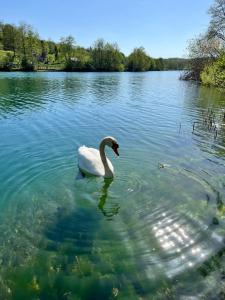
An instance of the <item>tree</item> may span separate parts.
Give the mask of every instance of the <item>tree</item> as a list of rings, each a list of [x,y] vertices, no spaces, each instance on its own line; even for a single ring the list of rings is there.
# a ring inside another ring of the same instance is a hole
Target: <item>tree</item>
[[[225,0],[215,0],[214,4],[210,7],[209,12],[211,17],[209,26],[207,31],[189,42],[188,51],[189,60],[188,71],[181,77],[184,79],[193,79],[198,81],[204,79],[205,82],[208,81],[209,74],[211,74],[214,69],[218,71],[218,69],[212,68],[209,66],[214,65],[214,62],[218,60],[224,52],[225,42]],[[202,72],[204,72],[204,76],[200,76]]]
[[[115,43],[107,43],[102,39],[98,39],[90,50],[92,61],[92,66],[94,70],[99,71],[123,71],[124,69],[125,56],[121,53],[117,44]]]
[[[189,61],[187,60],[189,59],[181,58],[166,58],[168,59],[163,59],[164,69],[165,70],[183,70],[187,68],[187,65]]]
[[[154,62],[154,70],[159,71],[164,70],[164,60],[161,58],[157,58],[159,59],[155,59]]]
[[[47,44],[49,54],[51,54],[55,55],[55,51],[56,43],[49,39],[50,40],[44,42]]]
[[[95,41],[93,46],[90,50],[91,52],[93,68],[96,70],[100,71],[105,69],[104,64],[104,53],[105,41],[102,39],[97,39],[99,40]]]
[[[17,31],[16,27],[10,24],[4,24],[2,27],[1,33],[2,39],[3,50],[8,51],[13,51],[15,58],[16,46],[16,39]]]
[[[59,50],[62,58],[64,61],[64,62],[68,63],[71,59],[72,58],[73,58],[75,46],[75,38],[70,35],[64,38],[64,37],[61,38],[59,46]]]
[[[216,37],[211,37],[210,39],[207,33],[206,34],[202,34],[197,37],[198,38],[192,39],[189,43],[188,48],[188,52],[189,62],[188,67],[189,71],[186,72],[183,78],[186,79],[191,79],[199,81],[201,77],[200,76],[201,73],[207,64],[209,64],[216,60],[220,55],[223,49],[220,40]]]
[[[40,40],[41,49],[41,53],[39,57],[38,56],[38,61],[45,63],[48,62],[48,56],[49,50],[49,46],[47,42],[43,40]]]
[[[209,38],[214,38],[216,37],[221,40],[225,43],[225,0],[215,0],[214,4],[210,7],[209,12],[209,14],[211,15],[210,26],[209,24],[208,34]]]
[[[68,71],[80,71],[89,70],[90,68],[91,56],[89,52],[85,49],[81,47],[76,47],[74,50],[74,55],[65,65],[65,69]]]
[[[0,50],[4,49],[3,48],[3,26],[4,26],[2,22],[0,20]]]
[[[129,71],[147,71],[150,69],[151,63],[151,58],[145,53],[145,49],[142,47],[138,48],[135,48],[131,54],[128,57],[127,67]]]
[[[124,56],[120,51],[118,45],[115,43],[106,43],[104,47],[104,69],[108,71],[123,71],[124,69]]]
[[[55,61],[58,61],[59,57],[59,52],[58,47],[55,43],[54,53],[55,59]]]

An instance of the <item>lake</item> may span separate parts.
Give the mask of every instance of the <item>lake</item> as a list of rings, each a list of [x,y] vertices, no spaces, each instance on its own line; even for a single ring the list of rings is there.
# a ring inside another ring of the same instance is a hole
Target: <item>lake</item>
[[[223,117],[225,106],[225,93],[189,82],[179,81],[179,72],[160,72],[124,73],[66,73],[60,72],[16,73],[0,73],[0,292],[0,299],[91,299],[217,299],[225,295],[224,279],[225,275],[225,245],[224,241],[225,227],[225,129]],[[118,139],[120,156],[116,157],[108,148],[107,153],[114,166],[115,174],[113,181],[95,177],[81,178],[77,165],[77,148],[82,145],[98,148],[100,140],[108,134]]]

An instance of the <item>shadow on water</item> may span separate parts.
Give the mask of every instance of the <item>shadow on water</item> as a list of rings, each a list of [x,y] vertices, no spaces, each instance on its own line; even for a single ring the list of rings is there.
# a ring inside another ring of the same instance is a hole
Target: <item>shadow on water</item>
[[[85,174],[83,173],[79,170],[75,178],[75,180],[81,180],[85,178]]]
[[[97,229],[99,224],[98,216],[95,213],[94,215],[92,210],[86,208],[80,208],[73,212],[69,212],[62,208],[58,208],[58,211],[56,215],[56,222],[46,229],[45,234],[49,242],[47,246],[47,250],[54,250],[58,251],[63,245],[63,253],[69,255],[73,256],[83,254],[90,254],[95,233]]]

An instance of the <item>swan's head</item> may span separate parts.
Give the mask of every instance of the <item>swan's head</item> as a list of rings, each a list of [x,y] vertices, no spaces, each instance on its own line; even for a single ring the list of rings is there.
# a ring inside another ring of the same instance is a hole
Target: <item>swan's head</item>
[[[114,151],[117,156],[119,156],[118,150],[119,146],[118,142],[117,141],[114,137],[112,137],[108,136],[110,137],[105,137],[103,140],[105,144],[106,145],[110,147]]]

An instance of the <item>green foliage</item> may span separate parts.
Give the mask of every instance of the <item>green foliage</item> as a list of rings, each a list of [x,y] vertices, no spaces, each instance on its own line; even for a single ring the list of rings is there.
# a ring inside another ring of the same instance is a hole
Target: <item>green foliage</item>
[[[201,74],[201,79],[203,83],[203,84],[216,86],[221,88],[225,88],[225,54],[222,54],[218,60],[209,65],[206,65],[204,69]]]
[[[155,58],[157,59],[152,59],[151,58],[152,62],[150,69],[151,70],[159,71],[164,70],[183,70],[187,69],[189,63],[190,63],[188,59],[182,58],[169,58],[165,59],[161,58]]]
[[[76,47],[73,52],[73,57],[70,57],[66,62],[65,66],[65,70],[70,71],[80,71],[89,70],[91,61],[91,56],[89,52],[85,49],[80,47]]]
[[[181,58],[170,58],[166,59],[163,59],[164,70],[182,70],[186,69],[189,62],[187,59]]]
[[[0,22],[0,50],[3,50],[3,24],[4,23]]]
[[[127,69],[130,71],[147,71],[150,69],[151,65],[151,58],[145,53],[145,49],[142,47],[138,48],[135,48],[132,53],[128,56]]]
[[[63,60],[66,64],[67,63],[73,58],[74,54],[74,47],[75,41],[73,37],[71,36],[67,36],[69,37],[61,38],[59,46],[59,50],[61,55],[62,62]]]
[[[41,49],[41,53],[39,57],[38,58],[39,61],[44,62],[44,63],[48,61],[49,46],[47,42],[43,40],[40,41]]]
[[[124,65],[125,57],[120,51],[117,44],[106,43],[103,39],[98,39],[90,50],[92,63],[93,70],[100,71],[123,71],[124,69]]]
[[[161,58],[157,58],[159,59],[155,59],[154,62],[154,70],[158,71],[163,70],[164,70],[165,66],[164,65],[164,60]]]
[[[38,35],[31,26],[24,23],[21,23],[18,27],[10,24],[6,24],[0,23],[0,44],[2,44],[2,48],[7,51],[12,51],[13,55],[10,62],[14,66],[16,62],[16,67],[25,70],[33,70],[38,67],[38,62],[44,62],[47,60],[47,56],[49,51],[49,43],[45,41],[40,40]]]
[[[209,9],[209,13],[211,17],[209,26],[205,34],[198,35],[200,36],[192,40],[189,43],[188,49],[190,58],[188,67],[189,71],[185,73],[182,77],[182,79],[190,80],[195,80],[200,81],[204,84],[211,85],[223,88],[225,87],[224,65],[225,37],[224,33],[225,25],[225,0],[215,0],[213,4]]]
[[[4,50],[4,56],[0,55],[0,68],[3,70],[20,69],[25,71],[40,70],[55,70],[78,71],[138,71],[161,70],[180,69],[180,63],[179,59],[164,60],[163,58],[154,59],[147,55],[143,47],[135,48],[131,54],[127,57],[121,52],[117,44],[107,42],[102,39],[98,39],[88,50],[75,44],[75,39],[71,35],[61,38],[60,42],[56,43],[50,40],[46,40],[40,39],[39,35],[30,25],[23,23],[17,26],[0,22],[0,50]]]
[[[35,65],[24,56],[21,61],[21,69],[25,71],[34,71],[35,69]]]
[[[11,69],[13,65],[12,66],[13,56],[13,52],[11,51],[6,51],[0,50],[0,70],[8,71],[11,70]]]
[[[53,41],[49,40],[44,42],[46,43],[50,54],[55,54],[55,49],[56,45]]]
[[[16,32],[15,27],[9,24],[5,24],[5,25],[1,27],[3,28],[1,29],[2,33],[2,38],[3,50],[8,50],[15,51],[16,45]]]
[[[55,58],[54,54],[48,54],[46,58],[46,63],[52,64],[55,63]]]

